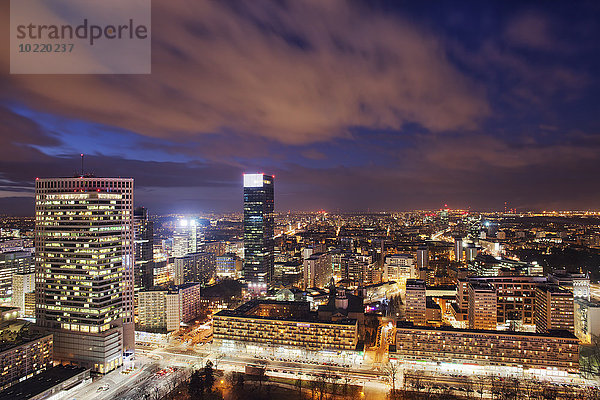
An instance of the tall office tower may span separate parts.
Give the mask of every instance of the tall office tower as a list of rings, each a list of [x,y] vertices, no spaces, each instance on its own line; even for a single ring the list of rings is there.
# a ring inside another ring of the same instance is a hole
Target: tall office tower
[[[201,248],[204,241],[204,233],[200,221],[196,218],[191,218],[189,219],[182,219],[177,221],[173,237],[173,251],[172,255],[175,257],[182,257],[188,254],[202,251]]]
[[[454,253],[455,257],[455,261],[462,261],[463,257],[463,241],[461,237],[455,237]]]
[[[535,296],[534,319],[536,327],[536,332],[543,333],[550,331],[548,330],[563,329],[574,333],[574,299],[571,291],[557,285],[547,284],[537,286]]]
[[[138,207],[134,209],[133,217],[135,246],[134,247],[135,260],[134,273],[134,282],[136,288],[150,289],[153,285],[153,271],[154,267],[153,258],[153,249],[154,245],[153,234],[153,222],[148,219],[148,213],[146,208],[142,207]]]
[[[98,178],[90,176],[80,176],[72,178],[58,178],[36,179],[36,213],[35,236],[36,260],[36,317],[39,328],[54,335],[54,357],[56,361],[74,363],[101,373],[105,373],[121,365],[124,354],[134,350],[134,273],[133,179],[111,178]]]
[[[476,281],[470,281],[468,284],[468,325],[470,329],[495,330],[497,327],[497,295],[496,290],[493,285],[488,282]]]
[[[423,280],[409,279],[406,283],[405,312],[406,320],[412,322],[416,325],[426,325],[426,285]]]
[[[417,248],[417,269],[428,268],[429,264],[429,256],[428,247],[424,246]]]
[[[265,288],[271,282],[274,270],[274,176],[262,174],[244,174],[244,273],[244,277],[251,287]]]

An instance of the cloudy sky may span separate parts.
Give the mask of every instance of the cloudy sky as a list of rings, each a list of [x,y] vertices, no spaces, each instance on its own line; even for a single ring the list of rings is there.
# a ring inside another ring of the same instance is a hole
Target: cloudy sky
[[[254,1],[194,1],[172,0],[152,2],[152,75],[9,75],[8,42],[0,41],[0,213],[33,214],[32,185],[36,176],[71,176],[79,166],[79,153],[86,153],[86,168],[99,176],[124,176],[136,178],[135,201],[155,213],[241,210],[241,181],[243,171],[275,173],[277,210],[383,210],[436,209],[446,203],[452,208],[503,209],[505,202],[519,209],[600,209],[600,23],[598,2],[401,2],[336,0]],[[8,1],[1,1],[1,28],[8,38]]]

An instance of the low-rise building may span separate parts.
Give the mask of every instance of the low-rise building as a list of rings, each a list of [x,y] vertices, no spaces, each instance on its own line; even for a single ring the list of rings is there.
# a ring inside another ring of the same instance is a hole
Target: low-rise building
[[[44,371],[52,365],[53,347],[53,338],[52,334],[41,334],[29,330],[30,324],[26,322],[14,320],[18,312],[15,308],[7,309],[3,306],[2,324],[0,324],[0,336],[4,339],[0,344],[0,390],[3,390],[13,385],[26,378]]]
[[[577,373],[579,368],[579,340],[569,331],[550,331],[546,333],[537,333],[460,329],[445,327],[418,327],[398,321],[397,330],[396,345],[391,348],[390,357],[411,361],[438,363],[450,363],[472,365],[483,367],[507,367],[525,370],[546,370],[550,373],[557,372],[564,374],[570,372]]]
[[[591,301],[581,298],[576,298],[574,301],[574,334],[580,339],[583,344],[590,344],[592,341],[592,337],[600,335],[600,303],[596,301]]]
[[[216,272],[217,278],[228,278],[233,279],[237,277],[237,265],[242,262],[235,253],[227,253],[216,257]]]
[[[313,351],[356,351],[358,340],[358,323],[356,319],[320,320],[316,313],[309,311],[310,305],[306,302],[275,301],[269,300],[252,300],[233,310],[222,310],[213,316],[213,339],[216,346],[233,349],[251,346],[259,346],[271,348],[285,347]]]
[[[410,254],[393,254],[385,257],[383,276],[383,281],[396,281],[401,282],[401,284],[405,283],[407,279],[413,279],[418,277],[418,272],[414,257]]]

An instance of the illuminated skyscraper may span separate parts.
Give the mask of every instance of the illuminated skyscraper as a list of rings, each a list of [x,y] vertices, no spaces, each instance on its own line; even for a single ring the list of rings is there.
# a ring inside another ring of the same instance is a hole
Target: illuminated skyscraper
[[[36,179],[36,215],[35,236],[36,258],[36,317],[39,328],[54,335],[54,357],[57,361],[74,363],[104,374],[122,364],[124,352],[134,349],[133,297],[134,280],[133,179],[81,177]]]
[[[200,221],[196,218],[192,218],[188,219],[181,219],[176,222],[173,239],[173,251],[172,255],[175,257],[183,257],[191,253],[200,252],[204,241],[204,233]]]
[[[143,207],[137,207],[134,211],[134,225],[135,247],[135,260],[134,277],[135,287],[148,289],[153,286],[153,271],[154,267],[153,258],[153,222],[148,217],[147,209]]]
[[[262,174],[244,174],[244,278],[250,284],[263,284],[268,285],[272,280],[274,264],[274,176]]]

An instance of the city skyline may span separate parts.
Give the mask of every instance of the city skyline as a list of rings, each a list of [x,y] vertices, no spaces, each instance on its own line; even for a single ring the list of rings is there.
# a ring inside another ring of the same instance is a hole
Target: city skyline
[[[242,172],[264,172],[278,176],[277,210],[382,211],[453,208],[502,211],[505,202],[520,210],[569,209],[596,210],[600,189],[599,105],[594,96],[599,87],[600,53],[594,39],[599,34],[598,5],[590,2],[548,4],[500,2],[437,5],[434,13],[428,5],[381,2],[354,2],[250,4],[202,3],[191,6],[178,2],[153,5],[154,15],[162,15],[153,25],[153,63],[151,75],[8,75],[8,52],[2,52],[0,115],[2,119],[0,206],[7,214],[32,215],[34,177],[69,176],[80,168],[79,153],[86,153],[86,169],[98,176],[126,176],[136,178],[136,206],[143,205],[152,213],[195,213],[239,210]],[[8,26],[7,4],[2,5],[3,26]]]
[[[600,100],[600,1],[526,1],[401,2],[396,0],[169,0],[11,0],[0,3],[0,20],[7,38],[0,42],[0,386],[0,399],[61,398],[92,400],[432,399],[600,400]]]

